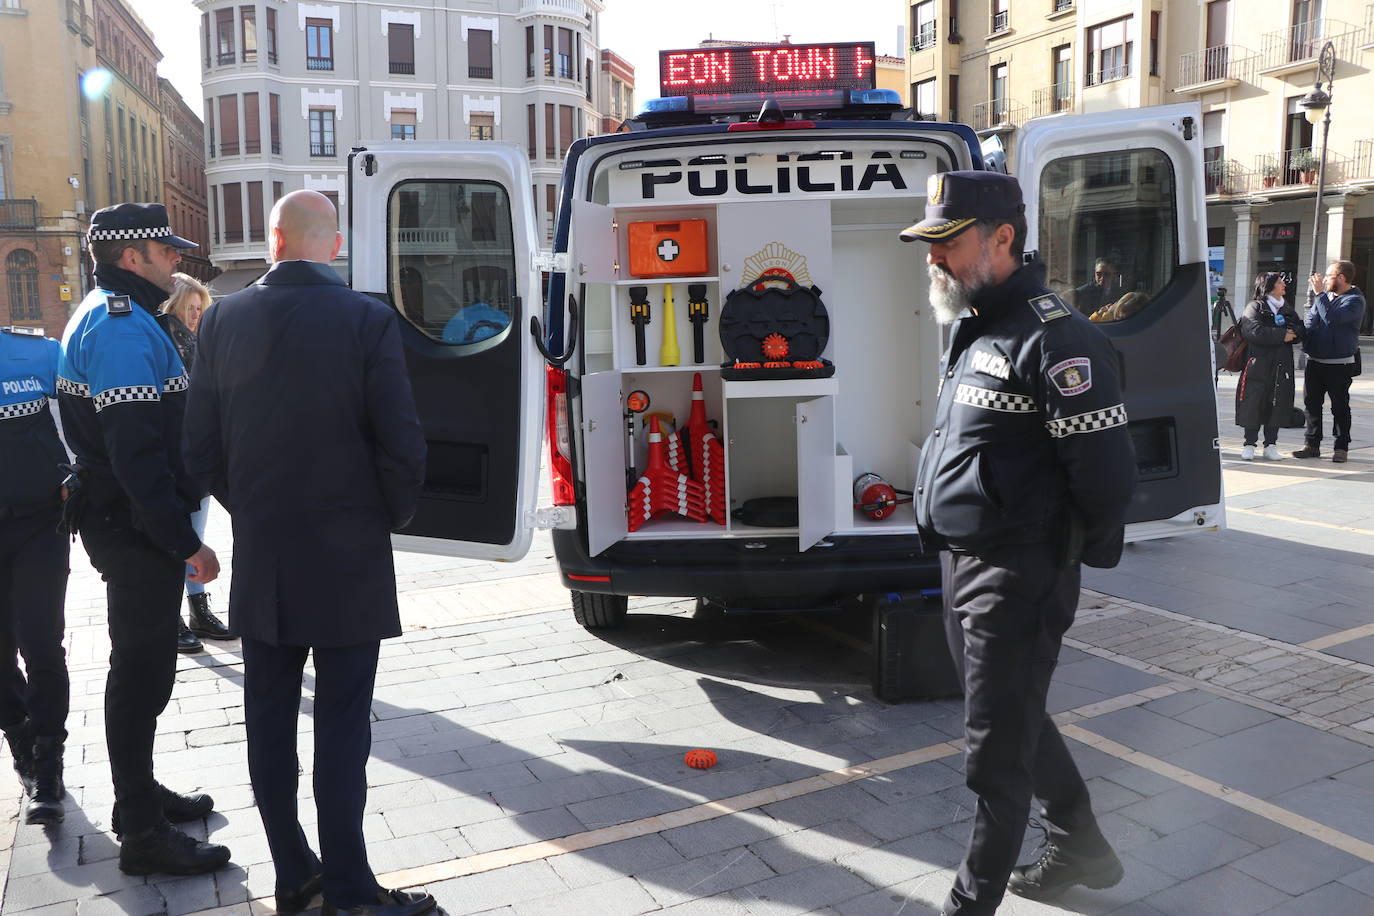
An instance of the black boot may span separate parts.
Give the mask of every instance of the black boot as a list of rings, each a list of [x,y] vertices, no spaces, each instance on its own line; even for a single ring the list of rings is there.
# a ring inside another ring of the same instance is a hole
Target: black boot
[[[190,612],[190,629],[195,635],[206,639],[225,640],[234,638],[229,629],[210,610],[208,593],[187,595],[187,602]]]
[[[156,791],[163,815],[172,824],[186,823],[204,817],[213,811],[214,803],[212,797],[205,793],[181,794],[157,782]],[[117,838],[122,834],[119,806],[117,802],[112,809],[111,827]]]
[[[33,759],[34,763],[34,787],[31,800],[26,809],[25,820],[26,824],[37,824],[50,825],[62,822],[65,814],[63,800],[65,793],[63,778],[63,763],[64,737],[39,736],[34,739]]]
[[[221,868],[229,862],[230,852],[226,846],[198,841],[167,823],[122,839],[118,865],[124,873],[132,875],[146,875],[156,873],[175,875],[198,875]]]
[[[177,653],[189,654],[203,651],[204,647],[200,640],[188,629],[184,622],[179,621],[179,626],[177,642]]]
[[[26,718],[21,724],[3,732],[11,751],[15,770],[20,779],[25,797],[33,791],[34,776],[33,739],[30,721]]]
[[[1122,880],[1124,873],[1122,864],[1112,849],[1104,843],[1099,849],[1078,849],[1068,845],[1060,845],[1047,834],[1036,862],[1014,868],[1007,885],[1008,891],[1016,895],[1037,901],[1054,899],[1076,884],[1095,889],[1104,889],[1114,886]]]

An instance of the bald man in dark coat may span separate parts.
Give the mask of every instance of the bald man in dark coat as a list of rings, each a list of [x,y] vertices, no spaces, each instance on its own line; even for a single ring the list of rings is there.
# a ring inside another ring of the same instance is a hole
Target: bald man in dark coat
[[[432,896],[380,889],[367,862],[362,825],[370,740],[370,708],[380,640],[401,633],[389,532],[404,525],[414,513],[427,453],[406,371],[396,313],[382,303],[349,289],[329,265],[341,243],[334,206],[313,190],[283,196],[271,213],[270,239],[273,267],[258,283],[221,301],[201,319],[197,367],[184,426],[187,469],[206,484],[231,513],[235,538],[230,621],[243,639],[246,721],[250,777],[275,865],[277,913],[299,913],[322,888],[324,916],[336,913],[412,916],[435,907]],[[315,794],[319,820],[320,857],[310,849],[297,817],[297,729],[304,663],[314,655]]]

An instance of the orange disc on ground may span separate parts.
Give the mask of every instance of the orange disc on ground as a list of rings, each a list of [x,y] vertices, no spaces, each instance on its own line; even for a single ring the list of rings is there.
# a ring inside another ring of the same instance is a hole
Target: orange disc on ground
[[[684,760],[689,767],[701,769],[706,769],[714,766],[717,762],[717,756],[713,751],[704,749],[696,749],[685,753]]]

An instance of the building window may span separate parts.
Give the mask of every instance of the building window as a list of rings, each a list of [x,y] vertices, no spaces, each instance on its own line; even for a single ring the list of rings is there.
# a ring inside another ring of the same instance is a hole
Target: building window
[[[1004,123],[1008,121],[1008,94],[1009,64],[1003,63],[990,67],[990,97],[991,107],[989,123]]]
[[[494,140],[494,114],[472,114],[469,124],[470,140]]]
[[[535,43],[535,29],[532,25],[525,28],[527,68],[526,78],[532,78],[536,75],[537,57],[537,49]]]
[[[1062,45],[1052,49],[1053,83],[1051,93],[1051,112],[1059,112],[1069,110],[1073,103],[1073,84],[1070,45]]]
[[[1130,60],[1133,44],[1128,37],[1131,20],[1129,16],[1087,29],[1087,56],[1085,76],[1085,83],[1090,86],[1130,77]]]
[[[330,201],[334,208],[336,216],[336,229],[341,224],[342,216],[340,208],[339,195],[337,191],[321,191],[320,193]]]
[[[332,21],[325,19],[306,19],[307,58],[307,70],[334,70],[334,61],[332,47]]]
[[[556,121],[555,105],[547,102],[544,106],[545,117],[544,122],[544,156],[548,159],[555,159],[557,154]]]
[[[38,264],[36,256],[26,249],[16,249],[10,253],[6,259],[11,322],[38,321],[42,319],[39,303],[38,286]]]
[[[272,188],[272,200],[274,204],[284,196],[284,187],[283,182],[278,181],[274,181],[271,186]]]
[[[212,60],[211,42],[212,36],[209,21],[209,13],[203,13],[201,19],[202,44],[203,58],[203,66],[206,70],[212,66]]]
[[[546,241],[552,241],[556,217],[557,208],[556,187],[551,184],[545,184],[545,206],[546,228],[544,233]]]
[[[536,157],[537,151],[537,123],[536,106],[530,103],[527,107],[527,151],[528,157],[532,160]]]
[[[474,79],[490,79],[494,76],[492,45],[492,34],[490,30],[476,29],[470,29],[468,33],[468,77]]]
[[[240,150],[239,145],[239,130],[237,96],[233,95],[219,96],[218,106],[220,137],[220,155],[238,155]]]
[[[221,241],[221,232],[218,214],[219,189],[216,185],[209,187],[210,220],[213,236],[213,241],[217,246]]]
[[[311,157],[332,157],[336,156],[335,139],[335,109],[310,109],[309,114],[310,152]]]
[[[229,244],[242,243],[244,239],[241,188],[240,184],[235,182],[222,185],[224,217],[224,243]]]
[[[950,74],[948,78],[948,121],[956,123],[959,122],[959,74]]]
[[[914,107],[913,118],[919,120],[937,120],[937,80],[933,78],[914,84],[912,96]]]
[[[1160,11],[1152,11],[1150,15],[1150,60],[1149,75],[1158,77],[1160,73],[1159,58],[1161,15]]]
[[[912,33],[913,37],[912,50],[919,51],[932,47],[936,44],[937,36],[937,28],[935,4],[934,0],[924,0],[912,6]]]
[[[232,7],[216,10],[216,35],[217,61],[219,65],[234,64],[236,59],[234,41],[234,11]]]
[[[255,92],[245,93],[243,97],[244,125],[243,149],[245,154],[261,154],[261,138],[259,104],[259,94]]]
[[[1224,193],[1228,190],[1225,169],[1224,127],[1225,111],[1212,111],[1203,114],[1203,156],[1206,194]]]
[[[248,209],[249,237],[249,242],[261,242],[265,240],[265,232],[263,198],[263,183],[259,181],[247,182],[246,188]]]
[[[992,17],[991,32],[995,34],[1009,30],[1009,8],[1010,0],[993,0],[992,9]]]
[[[277,30],[277,12],[275,8],[269,7],[265,9],[266,19],[266,50],[269,63],[275,65],[278,61]]]
[[[554,27],[551,25],[543,25],[543,45],[542,49],[544,66],[543,70],[546,77],[552,77],[554,74],[553,48],[554,44]]]
[[[564,28],[558,28],[558,77],[566,79],[574,79],[572,48],[573,43],[572,36],[572,30]]]
[[[280,96],[275,93],[269,93],[269,119],[270,141],[270,153],[280,155],[282,151],[281,142],[280,119]]]
[[[392,74],[414,75],[415,71],[415,56],[414,27],[410,24],[393,23],[388,24],[389,70]]]
[[[412,110],[393,110],[391,114],[390,129],[390,136],[392,140],[415,140],[417,123],[416,112]]]
[[[242,62],[255,62],[257,58],[257,52],[258,46],[256,24],[256,12],[253,6],[242,6],[240,10],[242,49]]]
[[[559,105],[559,138],[558,145],[560,158],[566,155],[566,150],[576,136],[574,128],[574,109],[570,106]]]

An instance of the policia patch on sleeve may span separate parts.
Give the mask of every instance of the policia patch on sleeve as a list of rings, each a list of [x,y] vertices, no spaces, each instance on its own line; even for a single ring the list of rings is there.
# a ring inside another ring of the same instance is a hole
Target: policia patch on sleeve
[[[1066,317],[1071,314],[1070,308],[1061,298],[1052,292],[1029,300],[1029,304],[1034,310],[1042,323]]]
[[[132,313],[132,303],[131,298],[127,295],[112,295],[106,299],[107,314],[112,317],[126,316]]]

